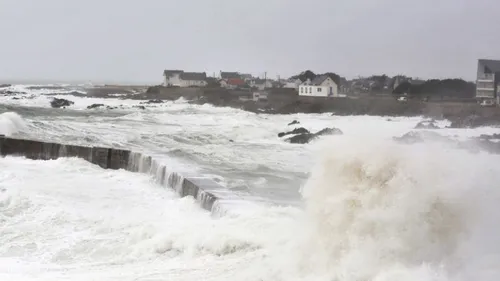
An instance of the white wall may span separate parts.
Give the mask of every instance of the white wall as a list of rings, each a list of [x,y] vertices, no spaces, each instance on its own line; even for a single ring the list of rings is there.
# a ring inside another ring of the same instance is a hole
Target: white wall
[[[165,77],[164,82],[164,86],[172,85],[175,86],[181,86],[181,82],[180,75],[181,74],[177,73],[169,77]]]
[[[329,97],[327,96],[337,97],[339,96],[337,84],[330,78],[329,78],[324,81],[319,86],[311,85],[307,85],[307,83],[305,83],[299,86],[299,95],[304,96],[312,96]]]
[[[338,87],[336,83],[329,77],[328,78],[324,80],[321,84],[321,85],[326,91],[328,93],[332,96],[334,97],[338,97]]]
[[[249,84],[250,87],[255,87],[259,89],[260,90],[264,90],[266,88],[272,88],[272,82],[268,80],[261,84],[257,84],[256,85],[255,80],[251,80]]]
[[[180,83],[179,86],[182,87],[187,87],[194,86],[203,87],[207,85],[206,81],[202,80],[184,80],[180,79]]]
[[[187,87],[194,86],[203,87],[207,85],[207,82],[203,80],[183,80],[180,78],[180,74],[173,74],[172,76],[168,77],[164,76],[164,80],[163,85],[166,86],[170,85],[174,86],[183,87]]]
[[[298,78],[297,80],[292,82],[293,81],[287,81],[283,87],[286,88],[293,88],[298,90],[301,83],[302,83]]]
[[[328,87],[317,86],[309,85],[300,85],[299,88],[299,95],[304,96],[316,96],[327,97],[328,95]]]

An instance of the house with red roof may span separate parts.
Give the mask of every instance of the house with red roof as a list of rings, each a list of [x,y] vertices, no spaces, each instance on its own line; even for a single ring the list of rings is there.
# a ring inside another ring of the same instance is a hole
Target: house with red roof
[[[229,78],[227,79],[223,79],[220,81],[221,87],[223,87],[229,89],[234,89],[246,86],[246,82],[243,79],[239,78]]]

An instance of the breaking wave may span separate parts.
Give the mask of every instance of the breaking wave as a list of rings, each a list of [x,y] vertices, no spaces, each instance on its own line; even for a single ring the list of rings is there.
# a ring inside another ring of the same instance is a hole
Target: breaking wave
[[[500,170],[496,164],[500,157],[487,154],[473,154],[462,151],[447,149],[441,145],[426,144],[409,146],[399,145],[389,141],[368,141],[343,137],[325,140],[319,160],[302,192],[306,204],[304,216],[297,225],[297,229],[285,248],[276,248],[269,270],[261,280],[337,280],[341,281],[452,280],[500,280],[500,245],[497,240],[500,234],[498,203],[500,199],[500,191],[497,183],[500,178]]]
[[[10,136],[17,133],[22,130],[26,127],[26,125],[22,117],[16,113],[12,112],[6,112],[1,114],[0,115],[0,135]]]

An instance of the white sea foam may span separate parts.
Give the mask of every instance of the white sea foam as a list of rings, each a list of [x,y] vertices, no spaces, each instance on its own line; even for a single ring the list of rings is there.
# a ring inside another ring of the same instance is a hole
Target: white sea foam
[[[234,189],[247,185],[250,190],[279,199],[295,191],[311,171],[310,177],[303,189],[305,208],[272,208],[251,204],[239,206],[239,211],[218,219],[212,218],[188,198],[180,199],[170,191],[159,188],[147,177],[122,171],[104,171],[80,160],[70,159],[42,162],[13,158],[0,159],[0,280],[224,280],[279,281],[283,280],[388,281],[398,280],[439,281],[499,280],[500,250],[497,242],[500,192],[496,186],[500,179],[499,156],[451,149],[446,143],[427,143],[412,145],[398,145],[391,140],[413,129],[421,118],[398,118],[355,116],[342,117],[325,114],[259,115],[229,108],[193,105],[180,101],[163,104],[156,112],[139,110],[120,117],[63,115],[59,118],[44,115],[24,118],[32,135],[56,141],[127,147],[152,154],[174,170],[210,175]],[[335,126],[344,132],[343,136],[326,137],[307,145],[288,144],[277,137],[278,133],[301,126],[313,131]],[[498,128],[485,127],[476,129],[438,129],[436,133],[460,138],[500,132]],[[12,134],[21,128],[9,121]],[[286,126],[294,118],[302,123],[296,126]],[[111,99],[105,102],[120,104],[123,100]],[[78,103],[77,108],[85,108],[87,103]]]
[[[111,107],[116,111],[143,111],[142,106],[146,107],[147,111],[156,111],[161,110],[166,107],[169,107],[176,104],[172,101],[158,104],[143,104],[144,100],[121,99],[119,95],[110,95],[117,98],[109,98],[87,97],[85,91],[79,88],[75,89],[67,88],[56,89],[46,88],[30,88],[30,86],[40,86],[38,85],[12,85],[11,87],[1,89],[15,92],[15,95],[0,95],[0,104],[15,105],[29,107],[51,108],[51,101],[55,98],[66,99],[74,103],[66,107],[67,109],[78,110],[89,110],[87,107],[94,104],[102,104],[103,106],[90,109],[94,111],[101,111],[110,110],[106,107]],[[178,102],[184,103],[186,101],[180,98]],[[72,95],[72,93],[77,92],[78,96]]]
[[[214,220],[190,198],[179,199],[172,191],[157,187],[147,176],[121,171],[106,171],[78,159],[61,159],[53,161],[32,161],[21,158],[2,158],[0,162],[0,199],[0,280],[189,280],[206,278],[210,280],[228,280],[247,265],[245,261],[254,260],[269,243],[273,243],[273,236],[291,223],[285,212],[278,208],[257,210],[243,216],[229,216]],[[248,231],[251,229],[259,229],[259,233]]]
[[[189,198],[180,199],[172,192],[155,186],[147,177],[122,171],[104,171],[80,160],[68,159],[41,162],[15,158],[0,159],[0,185],[3,189],[0,201],[0,277],[6,280],[247,280],[277,281],[286,280],[390,281],[397,280],[433,281],[500,280],[500,245],[496,242],[500,233],[498,205],[500,194],[496,184],[500,179],[499,156],[482,153],[475,154],[447,148],[444,144],[432,143],[406,146],[383,139],[366,141],[357,137],[325,138],[318,144],[319,158],[303,191],[306,209],[258,207],[254,203],[248,211],[213,219]]]
[[[500,193],[496,183],[500,180],[500,169],[495,165],[500,157],[484,153],[472,154],[462,151],[448,149],[441,144],[429,144],[409,146],[399,145],[385,141],[367,141],[356,138],[333,138],[325,141],[320,159],[303,191],[306,202],[306,213],[298,223],[298,228],[284,248],[274,248],[281,254],[273,255],[265,262],[269,269],[261,275],[261,280],[328,280],[351,281],[370,280],[377,281],[410,280],[420,281],[451,280],[457,281],[476,280],[491,281],[500,279],[500,246],[497,242],[500,228],[496,222],[500,219],[499,205]]]
[[[20,117],[17,113],[11,112],[0,113],[0,135],[10,136],[26,128],[26,125],[24,121],[21,116]]]

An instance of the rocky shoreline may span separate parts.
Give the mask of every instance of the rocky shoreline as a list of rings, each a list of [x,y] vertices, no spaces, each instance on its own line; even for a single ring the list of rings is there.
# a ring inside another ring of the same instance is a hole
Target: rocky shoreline
[[[231,107],[259,114],[328,113],[339,116],[356,115],[365,115],[395,117],[402,116],[408,117],[421,116],[441,120],[445,119],[452,121],[451,128],[474,128],[482,126],[500,126],[500,109],[496,107],[482,107],[477,104],[466,103],[426,102],[411,100],[404,102],[399,102],[393,97],[336,98],[315,98],[301,97],[288,93],[280,93],[278,98],[271,98],[266,102],[259,102],[240,100],[235,93],[224,89],[177,88],[171,89],[163,87],[142,87],[122,86],[81,88],[85,93],[75,90],[58,94],[56,91],[67,89],[55,86],[32,86],[33,89],[49,89],[55,92],[46,96],[64,95],[69,98],[54,98],[49,102],[53,108],[64,108],[72,106],[71,96],[128,99],[141,100],[140,104],[134,107],[145,110],[153,104],[160,104],[170,100],[176,100],[181,97],[187,99],[189,103],[202,105],[207,104],[220,107]],[[12,99],[26,99],[33,98],[26,93],[10,90],[9,85],[4,85],[0,90],[0,95],[7,96],[12,96]],[[97,103],[86,107],[89,109],[104,108],[109,110],[121,108],[120,106],[112,107]]]

